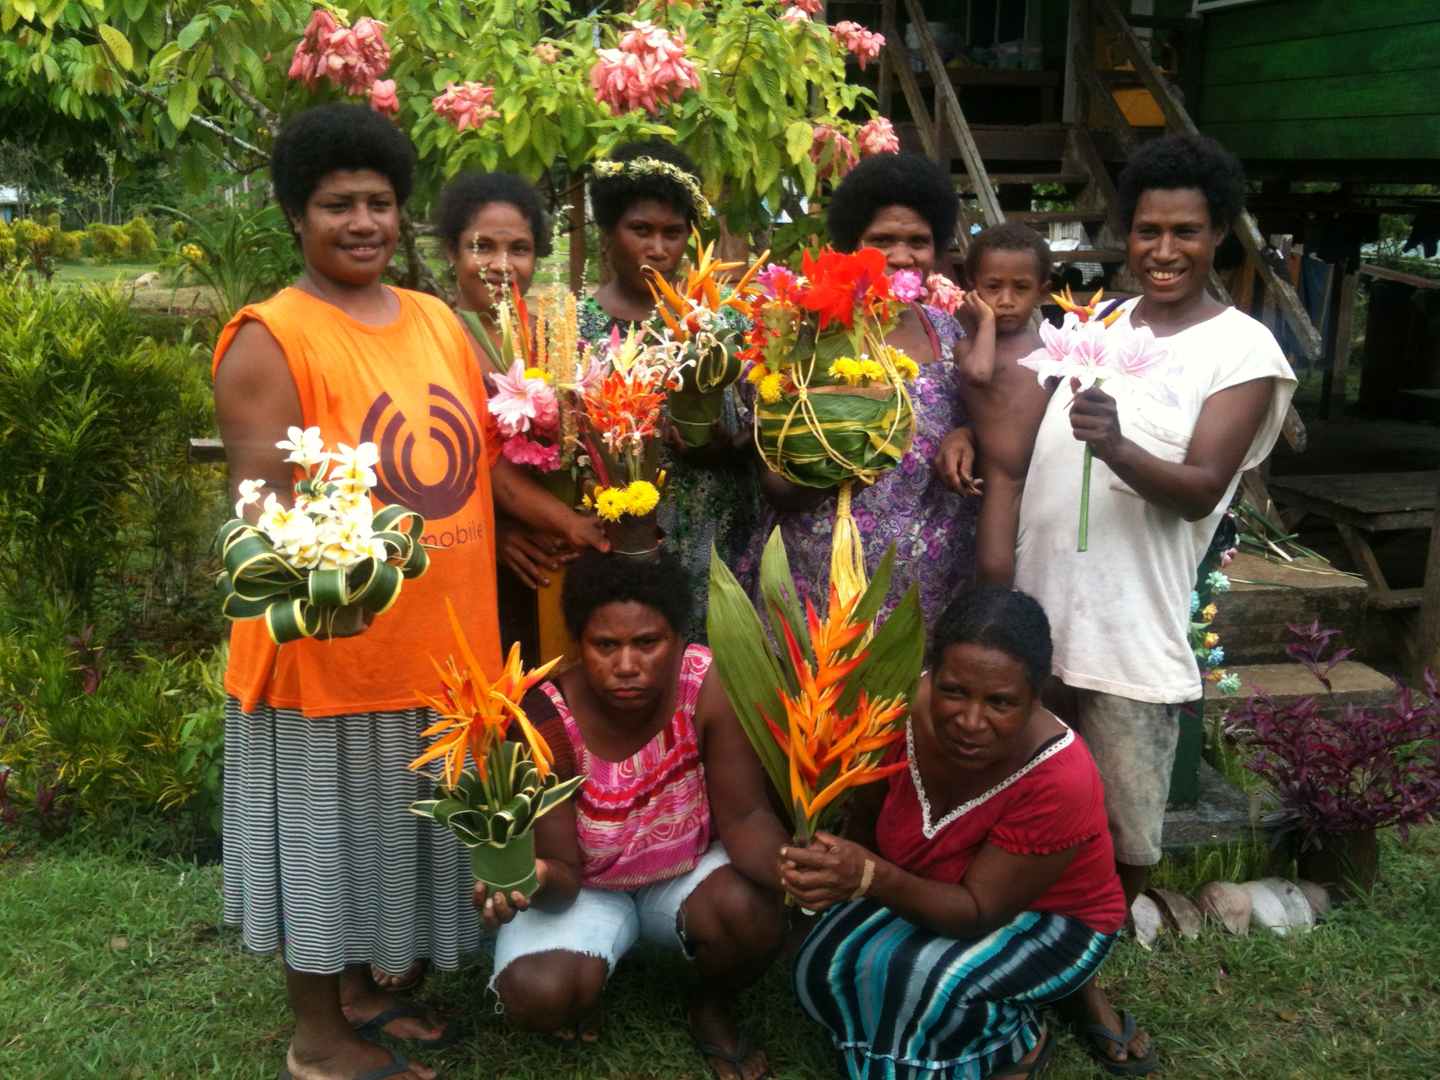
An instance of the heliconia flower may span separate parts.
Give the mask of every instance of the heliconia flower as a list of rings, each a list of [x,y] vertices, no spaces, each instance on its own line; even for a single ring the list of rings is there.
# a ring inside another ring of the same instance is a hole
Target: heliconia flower
[[[242,517],[245,507],[260,503],[261,493],[267,483],[262,479],[246,479],[239,482],[238,489],[239,497],[235,505],[235,517]]]
[[[450,81],[443,92],[432,99],[432,108],[435,113],[450,122],[460,131],[479,127],[499,113],[492,105],[495,90],[479,82],[470,81],[458,84]]]
[[[817,167],[817,178],[839,180],[858,163],[858,156],[850,139],[832,126],[821,123],[813,128],[810,156]]]
[[[313,426],[303,429],[291,425],[287,430],[287,438],[276,443],[276,448],[289,451],[284,460],[307,469],[323,464],[331,457],[324,449],[324,441],[319,426]]]
[[[508,438],[533,430],[541,432],[553,429],[558,421],[558,403],[554,391],[543,378],[527,377],[523,360],[516,358],[508,372],[493,376],[495,391],[489,398],[487,405],[502,435]]]
[[[632,23],[632,29],[622,36],[617,48],[597,49],[598,60],[590,71],[591,85],[599,102],[608,105],[615,116],[641,108],[654,116],[663,107],[679,99],[686,91],[700,88],[699,74],[694,64],[686,58],[686,42],[683,27],[672,33],[645,20]]]
[[[836,40],[857,58],[861,70],[865,69],[868,62],[877,58],[885,44],[885,37],[881,34],[875,33],[854,22],[846,20],[836,24],[831,28],[832,34]]]
[[[521,465],[531,466],[543,472],[551,472],[559,468],[561,463],[560,447],[553,444],[544,444],[519,435],[506,440],[503,444],[501,453],[506,459]]]
[[[963,291],[951,279],[940,273],[932,273],[925,280],[926,292],[924,303],[953,315],[963,301]]]
[[[896,298],[905,303],[911,303],[920,300],[925,294],[924,282],[919,271],[907,270],[899,270],[891,276],[891,291]]]
[[[555,64],[559,58],[559,50],[552,42],[542,41],[536,44],[532,50],[534,55],[545,64]]]
[[[399,113],[400,106],[396,92],[396,84],[394,80],[376,80],[370,88],[370,106],[373,110],[386,115],[395,115]]]
[[[856,141],[863,156],[890,153],[898,153],[902,146],[890,120],[882,116],[875,116],[858,130]]]

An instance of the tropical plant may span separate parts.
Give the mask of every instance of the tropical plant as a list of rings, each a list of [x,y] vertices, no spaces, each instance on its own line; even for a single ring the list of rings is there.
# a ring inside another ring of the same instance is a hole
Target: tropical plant
[[[238,310],[266,297],[297,278],[302,264],[296,242],[278,207],[264,206],[257,208],[222,208],[208,215],[194,215],[178,209],[163,208],[185,227],[185,240],[179,251],[191,274],[213,294],[212,315],[221,326]]]
[[[1425,674],[1423,696],[1397,681],[1395,696],[1383,706],[1338,706],[1329,674],[1354,651],[1337,645],[1338,630],[1322,628],[1317,622],[1289,626],[1295,641],[1286,646],[1288,654],[1313,676],[1329,701],[1310,696],[1284,704],[1261,692],[1227,715],[1227,731],[1252,753],[1245,767],[1269,783],[1281,805],[1273,820],[1281,836],[1294,836],[1301,852],[1322,847],[1337,835],[1394,827],[1404,840],[1409,827],[1433,820],[1440,812],[1440,686],[1431,672]]]
[[[129,252],[133,258],[148,258],[155,253],[157,246],[157,239],[153,228],[148,219],[141,215],[134,218],[122,228],[129,241]]]

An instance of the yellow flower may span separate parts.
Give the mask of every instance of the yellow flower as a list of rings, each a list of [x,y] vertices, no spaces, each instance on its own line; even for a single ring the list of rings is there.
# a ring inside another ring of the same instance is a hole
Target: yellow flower
[[[548,384],[550,381],[550,377],[548,373],[541,368],[533,366],[525,369],[524,376],[527,379],[540,379]]]
[[[782,394],[782,377],[777,373],[769,373],[760,380],[758,389],[759,395],[763,402],[770,404],[777,402]]]
[[[634,481],[625,489],[626,505],[627,512],[637,517],[646,515],[655,509],[659,500],[659,492],[655,485],[647,481]]]
[[[749,370],[746,377],[753,384],[758,384],[770,373],[765,364],[755,363]]]
[[[854,386],[858,385],[862,377],[862,363],[853,358],[843,356],[836,359],[828,369],[828,374],[833,378],[842,380],[849,385]]]
[[[581,504],[582,508],[588,511],[594,508],[594,503],[590,495],[587,493],[582,497]]]
[[[180,253],[183,258],[190,262],[198,264],[202,264],[207,261],[204,250],[194,243],[187,243],[180,249]]]
[[[1213,602],[1204,608],[1201,612],[1201,618],[1204,623],[1209,623],[1216,617],[1218,609]]]
[[[1217,633],[1212,632],[1205,634],[1204,641],[1204,646],[1208,649],[1213,649],[1220,644],[1220,638]]]
[[[911,358],[901,351],[890,346],[883,346],[881,350],[884,359],[888,360],[900,376],[907,381],[913,381],[918,377],[919,371],[918,364]]]
[[[866,358],[861,360],[859,365],[861,376],[867,381],[884,381],[886,373],[882,365],[873,359]]]
[[[624,490],[611,487],[603,487],[597,489],[595,493],[595,505],[597,514],[601,519],[614,522],[619,520],[627,509],[627,500]]]

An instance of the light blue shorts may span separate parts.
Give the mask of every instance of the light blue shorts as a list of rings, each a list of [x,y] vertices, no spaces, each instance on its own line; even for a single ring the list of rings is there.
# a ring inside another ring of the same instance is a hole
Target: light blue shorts
[[[731,862],[722,844],[714,840],[693,869],[683,875],[629,891],[610,890],[582,887],[571,905],[562,911],[554,912],[533,908],[517,913],[513,920],[500,928],[495,944],[493,973],[488,985],[491,990],[506,967],[520,957],[547,951],[568,951],[605,960],[608,980],[620,960],[639,940],[690,954],[677,922],[683,904],[710,874]]]

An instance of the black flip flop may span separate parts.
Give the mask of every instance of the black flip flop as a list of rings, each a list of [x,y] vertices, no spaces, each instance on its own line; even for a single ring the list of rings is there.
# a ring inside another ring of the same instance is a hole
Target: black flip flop
[[[748,1037],[742,1034],[738,1040],[735,1052],[731,1053],[712,1043],[703,1042],[692,1034],[692,1040],[697,1051],[706,1061],[707,1066],[712,1074],[718,1077],[715,1066],[709,1062],[709,1058],[728,1065],[734,1070],[737,1077],[744,1075],[744,1064],[760,1049]],[[774,1074],[767,1061],[765,1071],[755,1080],[773,1080]]]
[[[392,1052],[391,1060],[388,1064],[377,1067],[351,1079],[353,1080],[382,1080],[399,1075],[409,1070],[409,1062],[402,1056]],[[282,1067],[277,1080],[294,1080],[293,1074],[289,1071],[288,1067]]]
[[[384,1030],[388,1024],[400,1019],[416,1019],[423,1023],[430,1020],[430,1012],[418,1003],[407,999],[401,999],[391,1007],[364,1021],[351,1023],[352,1028],[363,1037],[373,1041],[382,1037],[404,1042],[427,1051],[443,1050],[454,1044],[459,1037],[455,1021],[446,1022],[443,1034],[432,1039],[406,1038],[390,1034]]]
[[[992,1075],[1003,1080],[1018,1076],[1039,1077],[1050,1063],[1054,1053],[1054,1034],[1047,1029],[1040,1051],[1033,1061],[1026,1063],[1019,1063],[1001,1068]]]
[[[1143,1058],[1130,1057],[1124,1061],[1117,1061],[1106,1053],[1104,1043],[1110,1043],[1128,1051],[1128,1044],[1135,1034],[1137,1026],[1132,1014],[1127,1011],[1121,1013],[1122,1029],[1118,1034],[1098,1023],[1084,1025],[1079,1032],[1083,1048],[1103,1068],[1112,1075],[1127,1076],[1145,1076],[1160,1067],[1154,1043]]]

